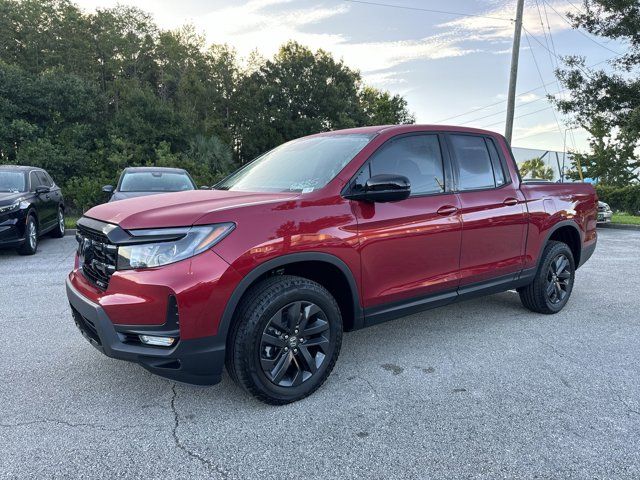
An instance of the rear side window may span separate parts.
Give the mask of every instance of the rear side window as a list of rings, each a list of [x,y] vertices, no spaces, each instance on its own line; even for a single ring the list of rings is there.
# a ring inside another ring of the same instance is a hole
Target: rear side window
[[[458,186],[459,190],[475,190],[480,189],[495,188],[496,185],[492,163],[487,146],[483,137],[467,135],[450,135],[451,144],[458,168]]]
[[[386,143],[374,153],[369,163],[370,175],[391,174],[406,176],[410,182],[412,195],[431,194],[444,192],[444,176],[443,163],[439,141],[437,135],[412,135],[393,139]],[[358,178],[358,182],[362,182],[362,178]]]
[[[494,172],[496,186],[498,187],[503,185],[507,183],[504,170],[502,166],[501,161],[494,143],[489,137],[485,139],[489,151]]]

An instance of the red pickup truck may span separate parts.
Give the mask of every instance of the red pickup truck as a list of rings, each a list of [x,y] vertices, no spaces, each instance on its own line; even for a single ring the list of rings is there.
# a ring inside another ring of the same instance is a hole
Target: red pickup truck
[[[155,374],[194,384],[219,383],[224,364],[235,382],[264,402],[281,405],[308,396],[324,382],[338,358],[343,333],[436,306],[516,288],[526,309],[545,314],[560,312],[571,295],[576,269],[591,257],[596,245],[597,196],[590,184],[523,183],[505,138],[492,132],[458,127],[408,125],[371,127],[323,133],[291,141],[269,151],[208,190],[173,193],[104,204],[91,209],[78,221],[76,263],[67,280],[67,293],[76,324],[90,342],[108,356],[136,362]]]

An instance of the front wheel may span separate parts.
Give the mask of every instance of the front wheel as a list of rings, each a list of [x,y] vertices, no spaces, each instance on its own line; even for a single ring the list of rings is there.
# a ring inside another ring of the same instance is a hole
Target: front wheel
[[[282,275],[269,278],[258,284],[245,296],[238,310],[228,343],[227,368],[233,379],[247,391],[265,403],[280,405],[300,400],[311,394],[324,383],[334,366],[340,351],[342,336],[342,321],[339,308],[335,300],[327,290],[316,282],[300,277]]]
[[[567,303],[571,294],[575,275],[575,266],[572,252],[564,242],[550,241],[544,249],[540,265],[532,283],[518,290],[522,304],[528,309],[538,313],[551,314],[559,312]]]
[[[33,214],[30,214],[27,218],[25,229],[25,239],[22,245],[18,249],[18,253],[22,255],[32,255],[36,253],[38,245],[38,229],[37,222]]]

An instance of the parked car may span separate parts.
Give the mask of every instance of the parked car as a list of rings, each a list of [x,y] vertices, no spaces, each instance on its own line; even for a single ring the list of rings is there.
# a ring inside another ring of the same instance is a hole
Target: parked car
[[[65,209],[63,196],[60,189],[45,170],[27,166],[1,165],[0,170],[0,247],[5,248],[9,247],[16,248],[19,253],[25,255],[31,255],[36,253],[40,237],[48,233],[52,236],[58,238],[64,236],[65,229],[64,216]]]
[[[498,133],[466,128],[404,125],[353,129],[319,134],[291,141],[268,152],[219,183],[214,190],[185,192],[101,205],[90,210],[78,222],[78,256],[67,281],[67,292],[76,324],[90,342],[108,356],[137,362],[152,372],[176,380],[198,384],[219,383],[224,363],[235,382],[264,402],[281,405],[308,396],[324,382],[338,358],[343,333],[436,306],[516,288],[526,309],[550,315],[563,309],[571,295],[576,269],[587,261],[596,247],[596,193],[589,184],[522,183],[508,144]]]
[[[609,205],[605,202],[599,201],[598,204],[598,210],[597,223],[610,223],[613,215],[613,213]]]
[[[110,195],[108,202],[119,200],[158,194],[162,193],[195,190],[196,188],[194,181],[186,170],[177,168],[155,167],[129,167],[124,169],[115,188],[111,185],[107,185],[103,186],[102,191]]]

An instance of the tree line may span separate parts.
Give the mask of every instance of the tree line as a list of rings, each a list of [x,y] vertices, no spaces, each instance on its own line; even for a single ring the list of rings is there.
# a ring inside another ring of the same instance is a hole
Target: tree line
[[[272,59],[255,53],[243,60],[227,45],[209,45],[190,25],[173,31],[160,29],[149,14],[132,7],[119,6],[86,14],[69,0],[0,0],[0,163],[27,164],[46,168],[62,187],[72,208],[80,212],[101,201],[100,185],[114,182],[122,167],[144,165],[186,167],[200,184],[210,185],[245,162],[287,140],[315,132],[366,125],[413,123],[404,98],[365,85],[358,72],[323,50],[314,51],[295,42],[286,43]]]

